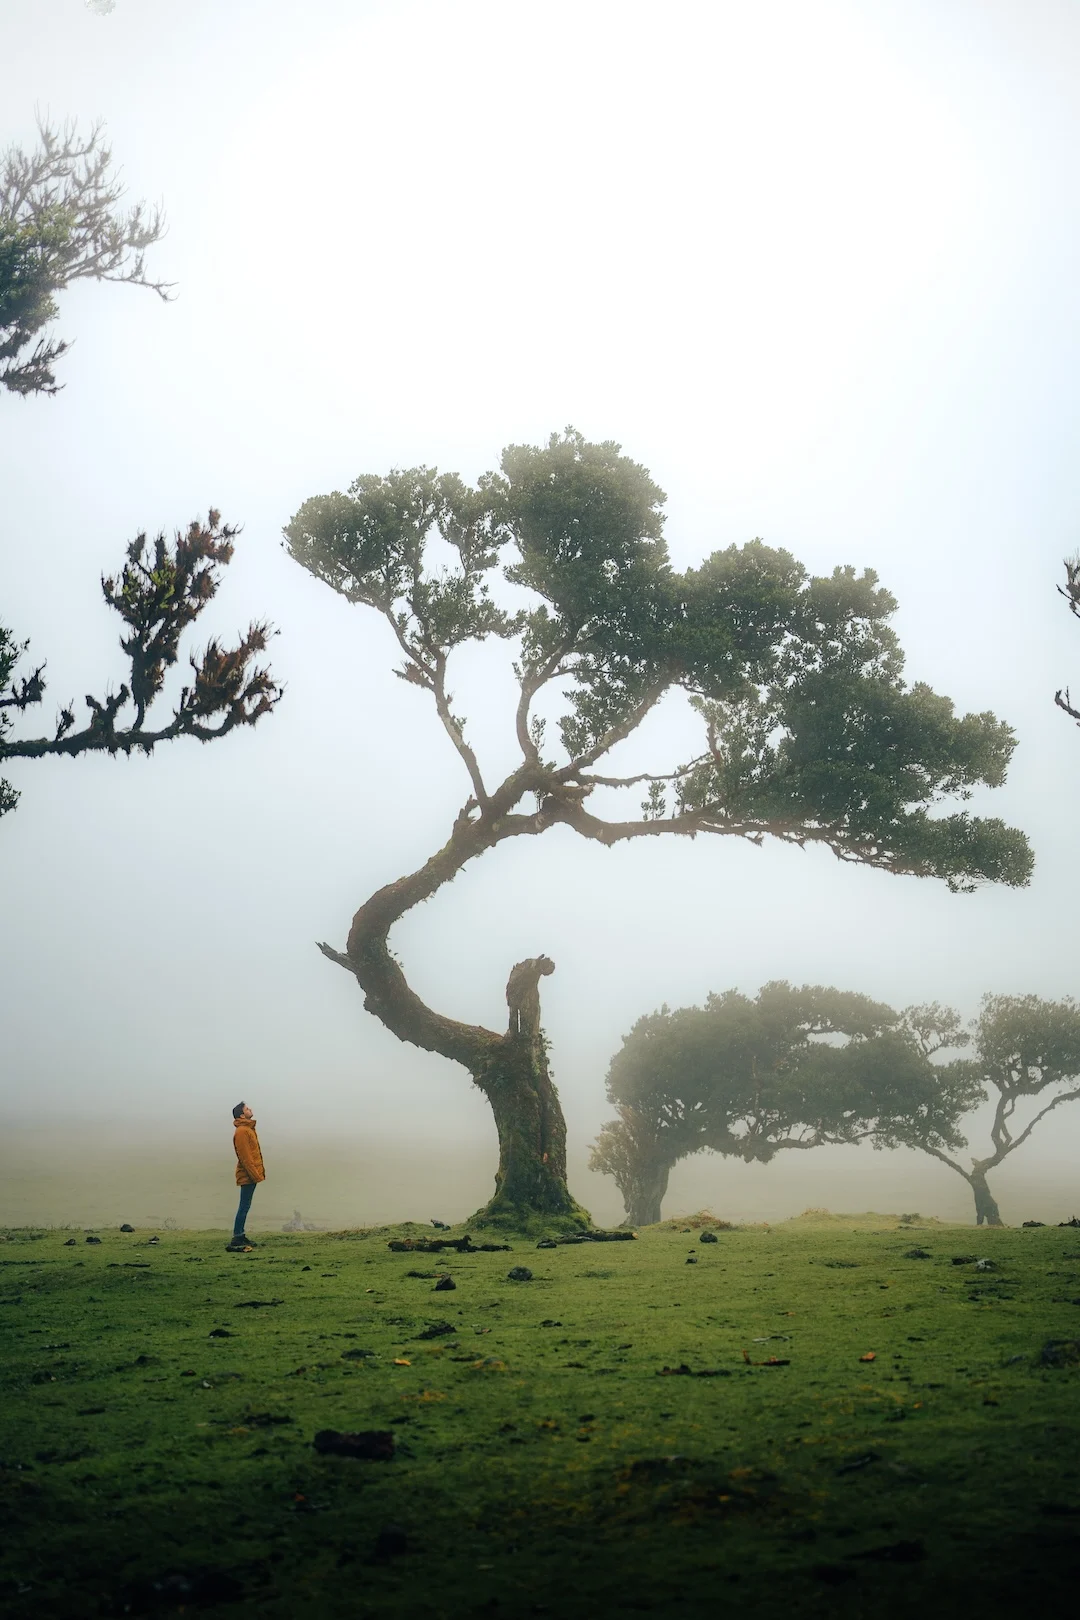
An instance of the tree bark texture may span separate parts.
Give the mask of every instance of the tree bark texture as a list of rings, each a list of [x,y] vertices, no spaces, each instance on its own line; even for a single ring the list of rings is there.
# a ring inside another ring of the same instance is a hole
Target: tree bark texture
[[[658,1160],[643,1167],[626,1186],[619,1188],[623,1195],[626,1217],[622,1224],[628,1228],[658,1223],[662,1218],[662,1202],[668,1188],[671,1165],[667,1160]]]
[[[472,819],[469,805],[456,820],[450,841],[417,871],[377,891],[355,915],[344,954],[323,943],[322,952],[354,974],[365,995],[365,1006],[398,1038],[451,1059],[466,1068],[491,1105],[499,1136],[500,1159],[493,1199],[472,1219],[502,1225],[525,1225],[536,1217],[579,1228],[591,1227],[590,1216],[575,1203],[566,1186],[566,1128],[556,1089],[551,1079],[540,1021],[539,980],[554,971],[554,963],[544,955],[515,964],[507,982],[508,1028],[504,1034],[451,1019],[434,1011],[413,991],[386,941],[390,927],[408,910],[437,891],[469,861],[506,837],[543,830],[538,817],[509,815],[498,802],[502,792],[486,802],[483,814]],[[515,777],[503,786],[508,808],[524,791]]]
[[[976,1223],[980,1226],[984,1223],[991,1227],[1000,1227],[1004,1224],[1001,1218],[997,1203],[988,1186],[984,1169],[977,1167],[966,1177],[974,1195],[976,1215]]]

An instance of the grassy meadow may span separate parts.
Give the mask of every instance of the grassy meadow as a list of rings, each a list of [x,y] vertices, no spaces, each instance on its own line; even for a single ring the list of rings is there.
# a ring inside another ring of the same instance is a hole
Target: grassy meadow
[[[969,1611],[1012,1617],[1032,1601],[1068,1606],[1080,1567],[1080,1228],[985,1230],[883,1216],[808,1215],[779,1225],[722,1229],[700,1216],[642,1230],[634,1242],[535,1245],[459,1255],[390,1251],[389,1240],[434,1234],[418,1226],[312,1234],[261,1234],[251,1253],[226,1254],[222,1232],[172,1231],[7,1231],[0,1246],[0,1333],[5,1347],[0,1425],[0,1605],[10,1620],[121,1615],[316,1617],[704,1615],[882,1617]],[[312,1441],[322,1431],[381,1432],[382,1459],[321,1454]],[[510,1280],[511,1266],[530,1268],[531,1281]]]

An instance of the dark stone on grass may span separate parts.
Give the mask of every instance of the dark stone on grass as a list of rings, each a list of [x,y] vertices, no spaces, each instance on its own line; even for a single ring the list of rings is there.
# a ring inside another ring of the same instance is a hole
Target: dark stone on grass
[[[562,1322],[552,1319],[545,1319],[539,1324],[541,1328],[559,1327],[563,1326]]]
[[[904,1252],[902,1257],[912,1260],[932,1259],[932,1256],[929,1251],[916,1247]]]
[[[76,1246],[76,1238],[70,1238],[66,1240],[63,1246]]]
[[[133,1233],[135,1229],[132,1225],[125,1223],[118,1228],[123,1233]]]
[[[546,1237],[539,1240],[536,1245],[537,1249],[556,1249],[558,1245],[554,1238]]]
[[[220,1339],[234,1336],[230,1331],[224,1328],[218,1327],[209,1331],[208,1338]]]
[[[387,1525],[379,1532],[376,1538],[373,1551],[374,1558],[378,1560],[388,1559],[406,1554],[411,1550],[406,1532],[398,1525]]]
[[[358,1360],[377,1359],[377,1353],[369,1349],[355,1348],[351,1348],[341,1353],[341,1359],[352,1360]]]
[[[84,1241],[88,1244],[100,1245],[102,1241],[98,1236],[87,1236]]]
[[[194,1570],[185,1572],[175,1572],[131,1583],[123,1588],[116,1598],[115,1614],[136,1616],[171,1610],[175,1612],[189,1605],[204,1607],[240,1601],[244,1596],[243,1584],[233,1576],[216,1570]]]
[[[830,1585],[837,1585],[854,1579],[856,1572],[848,1566],[828,1563],[820,1563],[812,1566],[809,1573],[816,1579]]]
[[[518,1265],[511,1268],[507,1274],[507,1279],[512,1281],[527,1282],[533,1280],[533,1273],[529,1268]]]
[[[435,1229],[442,1230],[450,1230],[450,1224],[437,1219],[431,1218],[430,1223]]]
[[[910,1564],[922,1561],[926,1556],[925,1544],[918,1540],[902,1540],[897,1542],[872,1548],[850,1555],[852,1558],[882,1562]]]
[[[859,1263],[845,1259],[830,1259],[822,1262],[823,1266],[836,1269],[853,1269],[858,1267]]]
[[[254,1309],[275,1307],[280,1306],[284,1301],[280,1299],[271,1299],[269,1300],[251,1300],[242,1302],[238,1302],[235,1308],[249,1308]]]
[[[698,1264],[698,1257],[695,1255],[689,1255],[684,1263],[689,1264]]]
[[[435,1285],[434,1291],[451,1291],[456,1290],[456,1284],[451,1276],[447,1275],[440,1278]]]
[[[862,1470],[866,1467],[880,1460],[880,1453],[870,1451],[847,1460],[836,1468],[835,1473],[841,1475]]]
[[[458,1330],[454,1325],[448,1322],[436,1322],[417,1334],[416,1338],[420,1340],[430,1340],[455,1334]]]
[[[1046,1223],[1034,1220],[1029,1220],[1022,1223],[1023,1228],[1044,1228]]]
[[[1080,1218],[1073,1216],[1071,1219],[1058,1223],[1059,1228],[1080,1228]]]
[[[700,1232],[699,1239],[699,1243],[706,1244],[718,1243],[719,1240],[715,1232],[707,1230]]]
[[[339,1456],[360,1460],[388,1461],[393,1459],[395,1439],[393,1431],[374,1431],[344,1432],[327,1429],[316,1432],[313,1441],[313,1447],[319,1454]]]
[[[1080,1366],[1080,1340],[1050,1340],[1042,1348],[1039,1358],[1039,1364],[1045,1367],[1059,1369]]]
[[[978,1256],[969,1255],[951,1256],[951,1263],[958,1266],[961,1265],[973,1264],[976,1260]]]
[[[158,1236],[155,1235],[150,1237],[147,1241],[149,1245],[155,1245],[159,1244],[161,1240]]]

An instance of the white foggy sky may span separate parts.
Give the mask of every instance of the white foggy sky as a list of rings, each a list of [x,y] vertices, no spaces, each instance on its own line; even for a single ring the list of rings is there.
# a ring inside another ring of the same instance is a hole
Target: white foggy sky
[[[245,532],[198,639],[269,616],[286,699],[255,731],[203,748],[178,742],[147,761],[14,762],[4,770],[24,796],[0,827],[2,1111],[9,1128],[63,1121],[89,1143],[132,1135],[217,1145],[231,1102],[249,1095],[283,1172],[291,1142],[414,1142],[416,1170],[466,1145],[482,1168],[458,1216],[487,1197],[496,1144],[486,1105],[460,1069],[395,1042],[312,942],[343,943],[351,914],[372,889],[427,858],[469,787],[422,694],[393,679],[390,632],[304,574],[280,549],[280,529],[303,500],[367,472],[424,462],[471,477],[496,464],[501,447],[573,424],[592,438],[616,437],[668,492],[667,540],[677,567],[758,534],[818,570],[871,565],[895,594],[910,677],[1011,721],[1021,737],[1008,785],[977,805],[1027,830],[1038,855],[1032,888],[954,898],[941,886],[841,866],[829,854],[698,839],[605,851],[562,831],[493,853],[396,929],[392,940],[419,992],[455,1016],[501,1025],[508,966],[545,950],[559,970],[544,986],[544,1016],[569,1123],[573,1188],[600,1215],[618,1215],[615,1189],[583,1171],[586,1145],[605,1116],[603,1072],[622,1035],[642,1011],[773,978],[833,983],[895,1002],[943,999],[973,1016],[982,992],[1077,993],[1078,886],[1071,833],[1080,780],[1080,737],[1052,704],[1053,689],[1080,675],[1080,634],[1054,591],[1063,554],[1077,547],[1079,12],[1065,0],[693,3],[123,0],[103,18],[76,0],[5,0],[0,18],[0,143],[34,144],[34,113],[104,121],[131,195],[164,202],[171,227],[151,270],[179,284],[171,306],[135,289],[82,284],[61,298],[61,396],[0,402],[0,616],[48,662],[47,724],[59,702],[123,679],[115,622],[96,584],[137,530],[178,527],[214,503]],[[925,1160],[855,1153],[797,1157],[807,1202],[848,1208],[885,1176],[903,1208],[944,1206],[965,1188]],[[491,771],[511,762],[505,647],[465,659],[454,689]],[[1022,1153],[1025,1177],[1044,1167],[1049,1208],[1069,1198],[1080,1120],[1061,1113]],[[670,769],[690,733],[673,708],[625,758]],[[697,1203],[732,1177],[740,1169],[705,1159],[693,1169]],[[768,1167],[778,1207],[791,1166]]]

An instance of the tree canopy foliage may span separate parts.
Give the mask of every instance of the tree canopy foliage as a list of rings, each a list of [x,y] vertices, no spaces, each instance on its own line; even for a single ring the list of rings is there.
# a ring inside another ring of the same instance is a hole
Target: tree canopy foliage
[[[592,1152],[591,1167],[611,1174],[622,1192],[633,1224],[657,1220],[670,1168],[681,1159],[704,1149],[746,1161],[768,1162],[780,1151],[873,1140],[880,1145],[918,1118],[924,1139],[944,1149],[963,1145],[956,1118],[968,1104],[969,1092],[942,1085],[923,1044],[905,1016],[864,996],[823,986],[795,987],[781,981],[766,984],[753,1000],[735,990],[709,995],[704,1006],[661,1011],[638,1020],[610,1064],[607,1081],[608,1098],[617,1105],[618,1117],[603,1128]]]
[[[986,995],[979,1015],[972,1025],[973,1037],[961,1032],[958,1017],[950,1012],[951,1026],[939,1031],[937,1049],[972,1044],[972,1055],[934,1068],[943,1092],[968,1101],[963,1112],[993,1097],[990,1125],[991,1153],[970,1159],[970,1171],[946,1150],[948,1145],[936,1139],[919,1116],[897,1117],[881,1135],[886,1145],[913,1145],[949,1166],[967,1181],[974,1194],[978,1224],[1001,1225],[1000,1211],[987,1183],[987,1174],[1024,1143],[1044,1117],[1063,1104],[1080,1097],[1080,1007],[1069,997],[1055,1002],[1034,996]],[[940,1009],[912,1009],[915,1014]]]
[[[547,789],[547,815],[605,843],[640,835],[714,833],[751,839],[826,844],[839,858],[896,872],[943,878],[955,890],[990,881],[1023,885],[1030,875],[1031,854],[1024,835],[998,820],[932,810],[1003,781],[1015,740],[1009,727],[989,713],[957,715],[950,700],[904,679],[902,652],[888,621],[897,606],[871,571],[838,566],[829,577],[813,577],[788,553],[756,541],[715,552],[697,569],[673,570],[662,535],[663,491],[611,441],[594,445],[569,428],[542,448],[513,445],[475,487],[425,468],[359,477],[347,491],[307,500],[285,530],[290,554],[348,600],[376,608],[390,623],[405,661],[398,675],[430,691],[451,739],[467,765],[479,809],[491,798],[446,688],[448,656],[460,644],[488,636],[519,637],[517,735],[529,780]],[[673,689],[682,689],[702,717],[703,751],[678,769],[620,778],[597,775],[592,768]],[[588,814],[583,803],[597,786],[628,787],[649,783],[643,819],[609,822]],[[542,760],[543,731],[529,720],[540,689],[555,684],[566,696],[558,727],[564,761]],[[531,607],[510,613],[492,595],[500,574],[540,599]],[[453,569],[426,567],[425,548],[432,534],[450,543],[459,560]]]
[[[956,1011],[936,1003],[897,1011],[856,994],[779,982],[766,985],[753,1001],[733,990],[708,997],[704,1007],[660,1010],[637,1021],[608,1067],[607,1090],[618,1117],[604,1126],[592,1150],[591,1167],[611,1175],[622,1193],[633,1225],[658,1220],[670,1170],[680,1159],[705,1149],[749,1162],[767,1162],[780,1150],[870,1140],[876,1148],[912,1147],[929,1154],[962,1176],[973,1192],[977,1223],[1001,1224],[1000,1212],[986,1180],[988,1173],[1025,1142],[1044,1115],[1080,1095],[1080,1008],[1070,999],[1052,1003],[1033,996],[987,996],[969,1034]],[[964,1165],[956,1155],[967,1143],[961,1122],[995,1092],[990,1154]],[[942,1054],[971,1047],[972,1056],[936,1061]]]
[[[593,443],[571,428],[541,447],[513,444],[475,485],[426,467],[359,476],[347,489],[306,500],[283,532],[291,556],[348,601],[372,608],[387,621],[402,658],[397,675],[428,693],[472,784],[447,843],[416,871],[380,889],[355,913],[345,949],[319,948],[358,978],[369,1008],[399,1037],[463,1063],[493,1103],[501,1136],[499,1187],[508,1185],[510,1157],[533,1158],[520,1183],[539,1187],[546,1174],[555,1209],[562,1125],[543,1053],[534,1041],[527,1064],[514,1039],[436,1014],[411,989],[386,940],[393,923],[478,856],[509,837],[536,836],[559,824],[606,846],[631,838],[707,834],[825,846],[841,859],[896,873],[938,877],[958,891],[986,882],[1028,883],[1033,856],[1022,832],[961,808],[977,787],[1001,784],[1014,746],[1011,728],[990,713],[957,715],[950,700],[904,678],[901,649],[888,622],[897,605],[871,571],[841,565],[826,577],[813,576],[787,552],[756,540],[714,552],[697,568],[673,569],[663,535],[663,491],[615,442]],[[449,661],[457,647],[491,637],[516,641],[516,738],[521,761],[498,786],[490,784],[448,687]],[[638,728],[667,692],[683,693],[701,719],[701,751],[682,765],[622,776],[601,774],[596,766]],[[647,793],[639,815],[604,819],[587,805],[597,789],[642,789]],[[511,1094],[543,1121],[544,1135],[511,1120]],[[559,698],[555,744],[536,705]],[[535,812],[518,808],[535,795]]]
[[[54,366],[70,343],[40,335],[57,314],[56,295],[77,279],[125,282],[149,288],[167,298],[168,284],[148,279],[145,252],[165,233],[162,211],[140,202],[125,210],[120,204],[125,191],[113,169],[111,148],[104,144],[102,125],[94,125],[87,136],[79,137],[75,123],[58,129],[46,122],[39,125],[39,147],[29,153],[14,145],[0,157],[0,386],[22,395],[57,392]]]
[[[193,678],[181,690],[169,717],[155,728],[148,723],[152,706],[161,694],[168,671],[179,662],[181,637],[217,593],[221,571],[232,558],[237,529],[222,524],[219,512],[211,511],[205,524],[196,521],[170,545],[162,533],[151,543],[142,533],[129,546],[121,573],[101,579],[105,601],[118,612],[127,630],[120,643],[129,665],[128,679],[113,693],[101,698],[85,695],[89,718],[78,730],[74,700],[61,708],[52,735],[20,739],[10,736],[15,717],[41,704],[46,688],[43,663],[15,682],[10,678],[27,645],[17,643],[9,631],[0,626],[0,761],[95,752],[149,754],[157,744],[185,735],[209,742],[240,726],[256,724],[279,701],[282,691],[268,668],[255,662],[273,633],[267,623],[255,622],[231,649],[213,637],[200,655],[189,658]],[[19,797],[8,783],[0,781],[0,814],[13,808]]]

